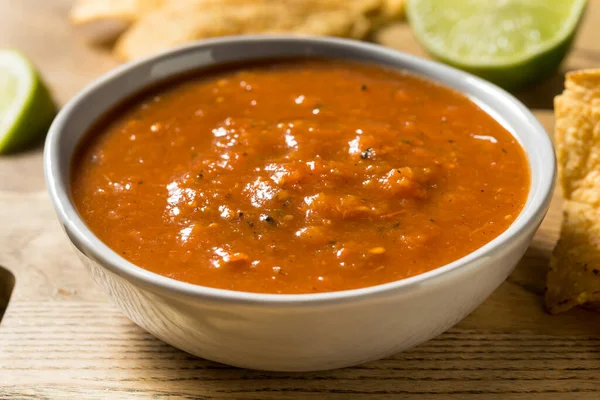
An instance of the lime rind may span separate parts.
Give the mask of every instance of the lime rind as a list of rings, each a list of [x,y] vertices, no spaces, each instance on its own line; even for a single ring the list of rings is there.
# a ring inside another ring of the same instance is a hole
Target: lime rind
[[[15,152],[38,140],[47,130],[56,112],[56,107],[48,90],[32,65],[25,57],[16,51],[8,50],[1,50],[0,55],[0,72],[4,72],[5,78],[10,80],[12,84],[12,92],[1,94],[10,98],[2,102],[3,108],[0,112],[0,154]]]
[[[554,19],[546,27],[546,31],[550,31],[555,28],[559,28],[556,32],[552,32],[552,36],[530,46],[521,46],[525,49],[507,55],[490,53],[486,54],[474,52],[470,54],[459,54],[448,46],[449,37],[456,33],[451,31],[454,27],[450,27],[447,37],[438,37],[448,24],[440,24],[442,31],[433,26],[439,32],[431,33],[427,31],[428,20],[434,13],[427,13],[427,8],[434,5],[442,9],[451,9],[458,4],[485,4],[492,10],[495,4],[505,4],[509,3],[526,6],[534,9],[536,5],[540,7],[553,7],[552,3],[535,1],[515,0],[499,0],[495,3],[476,2],[472,0],[453,1],[453,4],[432,0],[409,0],[407,4],[407,17],[414,31],[416,38],[426,49],[431,56],[451,65],[482,77],[508,89],[514,89],[549,75],[557,68],[567,54],[585,10],[588,0],[573,0],[561,4],[567,16],[555,11]],[[476,41],[478,32],[461,32],[468,39],[467,33]],[[560,19],[560,28],[553,23]],[[517,16],[526,17],[526,13],[521,12]],[[516,43],[516,45],[526,45],[529,43]],[[478,9],[473,14],[477,16]]]

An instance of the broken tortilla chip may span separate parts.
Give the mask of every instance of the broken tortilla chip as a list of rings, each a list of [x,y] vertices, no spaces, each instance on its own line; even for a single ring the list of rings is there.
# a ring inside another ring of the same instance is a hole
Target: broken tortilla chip
[[[360,13],[354,14],[351,7],[337,9],[326,2],[320,5],[313,1],[294,2],[291,6],[285,2],[266,0],[237,4],[225,1],[219,6],[206,7],[205,1],[199,1],[187,7],[169,6],[157,10],[144,17],[135,24],[121,38],[116,45],[115,52],[120,58],[128,60],[138,58],[171,47],[202,38],[249,33],[285,32],[339,36],[361,36],[367,28],[359,27],[366,22],[361,20]]]
[[[555,132],[559,177],[559,182],[565,199],[564,208],[564,217],[559,241],[553,252],[547,279],[546,306],[551,313],[563,312],[577,305],[584,305],[594,308],[600,307],[600,69],[575,71],[567,74],[564,93],[555,99],[556,128]]]

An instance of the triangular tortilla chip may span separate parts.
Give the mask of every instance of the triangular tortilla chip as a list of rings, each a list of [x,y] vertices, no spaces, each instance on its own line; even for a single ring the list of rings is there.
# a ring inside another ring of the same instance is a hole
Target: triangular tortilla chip
[[[564,208],[564,216],[560,239],[553,252],[547,280],[546,307],[552,313],[565,311],[577,305],[599,306],[600,298],[600,69],[579,71],[567,74],[565,91],[555,99],[555,109],[556,123],[555,135],[560,185],[565,199]]]

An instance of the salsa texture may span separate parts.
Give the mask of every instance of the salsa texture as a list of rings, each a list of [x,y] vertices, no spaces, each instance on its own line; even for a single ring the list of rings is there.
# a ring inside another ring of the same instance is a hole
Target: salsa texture
[[[93,232],[114,251],[140,267],[171,278],[200,285],[241,291],[284,294],[338,291],[386,283],[429,271],[466,255],[498,236],[516,219],[526,201],[530,178],[526,156],[515,138],[483,110],[459,93],[408,73],[372,65],[339,60],[304,59],[261,63],[201,73],[148,90],[102,119],[81,144],[73,161],[72,195],[80,215]]]

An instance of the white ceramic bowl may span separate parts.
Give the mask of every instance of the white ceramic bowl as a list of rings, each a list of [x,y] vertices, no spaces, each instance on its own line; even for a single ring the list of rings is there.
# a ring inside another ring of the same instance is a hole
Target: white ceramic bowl
[[[89,85],[63,108],[52,125],[45,146],[44,165],[48,189],[59,219],[93,278],[132,321],[171,345],[201,357],[231,365],[256,369],[290,371],[324,370],[348,366],[388,356],[424,342],[450,328],[473,310],[504,281],[526,250],[548,207],[555,175],[555,159],[552,145],[545,131],[528,109],[510,95],[497,87],[473,76],[443,65],[374,45],[341,39],[277,36],[263,37],[233,37],[203,41],[122,66]],[[405,69],[452,87],[470,97],[515,136],[526,151],[531,172],[531,189],[522,212],[509,229],[483,247],[461,259],[427,273],[396,282],[354,290],[318,294],[284,295],[245,293],[192,285],[154,274],[128,262],[100,241],[83,222],[72,203],[69,180],[71,159],[76,145],[92,124],[107,111],[127,97],[154,83],[190,70],[255,59],[313,56],[324,56],[362,60]]]

